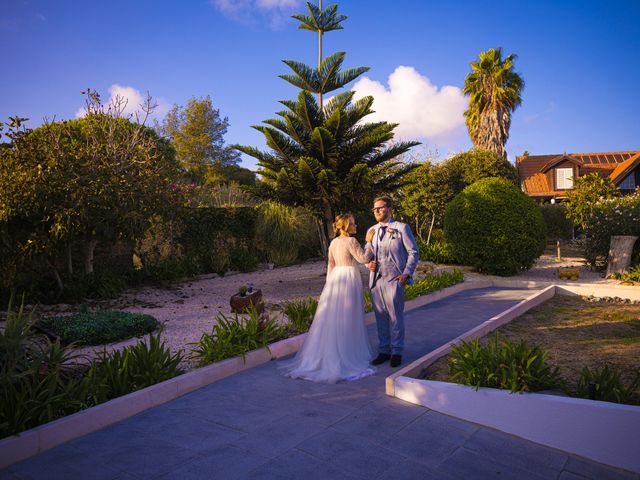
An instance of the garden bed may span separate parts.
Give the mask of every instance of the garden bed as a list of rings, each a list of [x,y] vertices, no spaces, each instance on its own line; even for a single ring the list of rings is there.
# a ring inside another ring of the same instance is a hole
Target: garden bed
[[[548,362],[560,367],[560,376],[565,382],[564,393],[577,397],[577,386],[581,372],[584,367],[594,370],[606,365],[622,372],[622,379],[627,384],[633,380],[633,370],[640,366],[640,304],[607,302],[602,300],[596,301],[581,296],[556,296],[543,304],[531,310],[497,330],[501,338],[513,341],[525,340],[529,345],[538,345],[548,352],[547,357]],[[448,369],[449,355],[433,363],[423,374],[423,378],[447,382],[451,381]],[[487,336],[479,341],[484,345],[491,337]],[[634,403],[638,403],[640,399],[634,397]]]

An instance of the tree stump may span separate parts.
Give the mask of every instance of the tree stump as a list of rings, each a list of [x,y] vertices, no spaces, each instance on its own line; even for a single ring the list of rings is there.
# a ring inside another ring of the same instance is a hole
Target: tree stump
[[[622,274],[630,264],[633,247],[638,237],[636,236],[612,236],[611,239],[606,276],[608,278],[614,274]]]

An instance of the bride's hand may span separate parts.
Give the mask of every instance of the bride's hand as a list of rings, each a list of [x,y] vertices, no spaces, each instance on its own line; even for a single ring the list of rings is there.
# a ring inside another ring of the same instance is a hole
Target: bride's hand
[[[370,228],[367,233],[366,237],[366,241],[367,243],[371,243],[373,239],[375,231],[375,229],[374,228]]]

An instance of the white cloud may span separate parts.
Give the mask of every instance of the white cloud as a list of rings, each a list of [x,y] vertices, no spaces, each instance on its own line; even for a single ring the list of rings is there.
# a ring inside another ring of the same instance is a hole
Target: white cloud
[[[377,81],[364,77],[357,81],[353,87],[356,92],[355,100],[371,94],[374,98],[373,109],[375,113],[366,117],[366,121],[386,121],[400,124],[394,131],[397,139],[408,140],[426,140],[428,144],[451,148],[460,148],[465,131],[464,126],[464,112],[467,107],[467,101],[460,88],[448,85],[440,87],[435,86],[428,77],[420,74],[415,68],[407,66],[398,66],[388,78],[388,87]]]
[[[211,5],[225,15],[233,19],[242,23],[254,23],[258,21],[259,17],[266,17],[271,28],[280,28],[293,12],[305,4],[302,0],[210,0]]]
[[[123,86],[118,84],[114,84],[107,90],[111,97],[106,101],[103,100],[103,104],[107,106],[115,106],[116,102],[120,102],[121,115],[125,116],[138,116],[141,121],[144,114],[142,107],[146,98],[146,94],[141,93],[140,91],[130,86]],[[171,106],[168,102],[161,98],[152,98],[152,102],[158,105],[152,112],[151,117],[160,117],[165,115],[169,110]],[[82,107],[76,111],[76,119],[86,115],[86,107]]]

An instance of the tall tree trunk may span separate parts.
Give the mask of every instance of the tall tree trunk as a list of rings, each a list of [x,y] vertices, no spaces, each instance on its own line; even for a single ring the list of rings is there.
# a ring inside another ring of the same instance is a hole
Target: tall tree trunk
[[[320,219],[316,219],[316,223],[319,241],[320,241],[321,250],[324,260],[328,260],[328,239],[327,235],[325,231],[325,226],[324,222]]]
[[[87,239],[83,246],[83,254],[84,274],[92,274],[94,271],[93,265],[95,248],[98,244],[98,240],[94,239]]]
[[[319,221],[320,240],[322,249],[323,257],[326,261],[328,258],[328,249],[330,241],[335,235],[333,224],[334,219],[332,210],[329,202],[325,200],[324,203],[323,219]]]
[[[320,67],[322,60],[322,39],[323,33],[320,29],[318,32],[318,73],[320,73]],[[320,112],[322,112],[323,106],[323,93],[321,90],[318,94],[318,101],[320,109]],[[322,0],[320,0],[319,5],[320,15],[322,15]]]
[[[73,275],[73,266],[72,247],[71,242],[70,240],[67,244],[67,249],[66,253],[67,259],[66,257],[67,263],[67,272],[69,276]]]
[[[53,261],[48,257],[44,257],[44,263],[50,270],[51,275],[54,279],[58,288],[60,293],[62,293],[64,289],[64,285],[62,281],[58,271]]]
[[[51,272],[54,278],[59,289],[59,292],[62,293],[64,289],[64,286],[60,276],[57,270],[58,269],[53,268]]]
[[[432,218],[428,233],[426,244],[428,245],[430,244],[430,240],[432,233],[435,221],[436,216],[435,213],[432,213]]]

